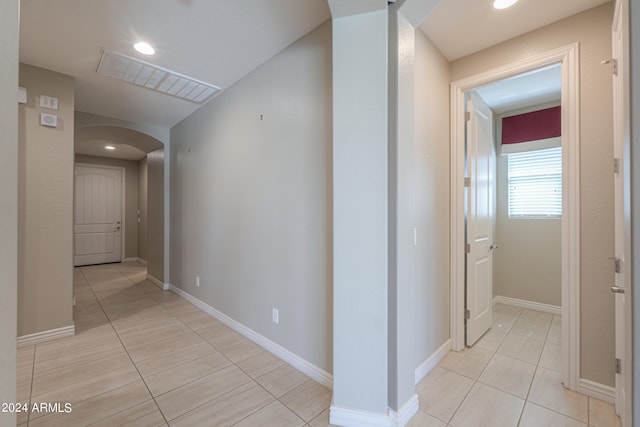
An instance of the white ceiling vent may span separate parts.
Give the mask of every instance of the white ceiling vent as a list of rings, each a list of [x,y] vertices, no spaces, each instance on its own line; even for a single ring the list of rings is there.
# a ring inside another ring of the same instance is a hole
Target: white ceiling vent
[[[194,79],[175,72],[104,48],[97,69],[98,74],[114,78],[162,93],[170,95],[199,104],[203,103],[219,92],[221,88]]]

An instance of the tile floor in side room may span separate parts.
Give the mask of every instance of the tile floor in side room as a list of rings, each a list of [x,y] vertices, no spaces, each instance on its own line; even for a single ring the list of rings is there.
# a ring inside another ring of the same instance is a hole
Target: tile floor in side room
[[[408,427],[483,427],[545,427],[550,426],[565,427],[620,427],[620,421],[612,404],[564,389],[561,382],[560,339],[561,333],[560,316],[547,313],[498,304],[494,308],[492,329],[473,346],[460,353],[451,352],[415,387],[420,399],[420,412],[409,422]]]
[[[71,402],[73,410],[70,414],[19,413],[17,426],[191,426],[231,426],[250,427],[327,426],[332,392],[171,292],[163,291],[145,279],[146,267],[136,262],[76,268],[75,273],[76,306],[74,310],[76,336],[18,348],[18,399],[22,402]],[[463,426],[620,426],[611,404],[563,390],[559,377],[559,318],[548,314],[497,305],[494,314],[494,327],[476,346],[461,353],[452,352],[416,387],[420,397],[420,410],[408,427]]]

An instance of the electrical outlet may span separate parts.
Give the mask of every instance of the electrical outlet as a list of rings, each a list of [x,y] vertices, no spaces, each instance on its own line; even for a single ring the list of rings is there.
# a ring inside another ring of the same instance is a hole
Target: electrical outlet
[[[273,323],[278,324],[279,324],[279,310],[275,308],[272,308],[272,319]]]
[[[195,279],[196,285],[196,287],[200,287],[200,279],[199,275],[196,275],[196,281]]]

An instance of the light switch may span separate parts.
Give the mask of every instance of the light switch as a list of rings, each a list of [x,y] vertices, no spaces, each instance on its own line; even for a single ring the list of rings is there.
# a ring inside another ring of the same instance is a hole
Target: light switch
[[[54,110],[58,110],[58,98],[44,95],[40,95],[40,101],[39,103],[41,108],[45,108]]]

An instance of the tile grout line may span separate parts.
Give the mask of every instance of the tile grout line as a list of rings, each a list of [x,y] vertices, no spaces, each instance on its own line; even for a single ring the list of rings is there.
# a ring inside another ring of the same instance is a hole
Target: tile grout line
[[[116,329],[113,324],[110,318],[107,314],[102,303],[98,298],[89,280],[85,277],[90,289],[108,321],[111,328],[116,335],[123,349],[129,358],[129,359],[136,370],[140,378],[147,389],[151,398],[158,409],[166,424],[169,425],[168,421],[159,406],[137,366],[129,353]],[[123,412],[130,409],[136,406],[132,406],[114,414],[112,414],[108,417],[103,419],[103,420]],[[137,286],[131,279],[118,270],[118,273],[122,274],[128,280],[133,284],[131,285]],[[83,275],[84,277],[84,273],[81,269]],[[99,420],[95,422],[103,421]]]

